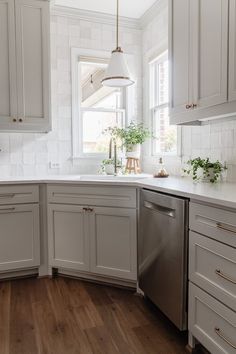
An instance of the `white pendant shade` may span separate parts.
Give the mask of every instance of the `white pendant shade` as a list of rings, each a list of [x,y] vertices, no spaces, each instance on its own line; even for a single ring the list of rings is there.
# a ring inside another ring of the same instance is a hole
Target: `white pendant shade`
[[[112,52],[112,55],[107,69],[105,75],[104,80],[103,78],[102,83],[104,86],[113,87],[123,87],[132,85],[135,81],[131,80],[130,75],[126,61],[123,52],[122,52],[119,47],[118,49]]]

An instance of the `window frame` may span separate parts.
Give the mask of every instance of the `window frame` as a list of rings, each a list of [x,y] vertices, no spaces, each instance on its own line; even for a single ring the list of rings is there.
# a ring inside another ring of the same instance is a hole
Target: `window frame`
[[[81,112],[90,110],[122,113],[123,116],[122,121],[123,126],[126,126],[128,121],[128,107],[127,103],[128,91],[127,89],[123,89],[122,102],[122,108],[117,109],[95,108],[96,109],[91,108],[81,107],[80,101],[81,94],[80,77],[79,62],[82,62],[84,57],[95,59],[103,61],[108,64],[111,55],[110,52],[87,49],[73,48],[71,50],[71,69],[72,91],[72,156],[72,160],[81,159],[90,159],[99,161],[107,157],[107,153],[83,153],[83,118]]]
[[[158,89],[159,85],[156,79],[158,77],[158,73],[157,69],[159,64],[168,59],[168,49],[164,50],[164,51],[148,62],[149,88],[149,105],[150,119],[151,127],[153,134],[156,130],[157,121],[156,118],[156,114],[163,109],[168,108],[169,110],[170,105],[169,98],[167,102],[159,104],[155,101],[158,96]],[[177,126],[177,134],[176,151],[172,152],[158,152],[155,146],[156,144],[155,138],[151,138],[151,157],[158,157],[162,156],[169,157],[175,157],[179,156],[181,131],[180,132]],[[168,84],[169,86],[169,79]]]

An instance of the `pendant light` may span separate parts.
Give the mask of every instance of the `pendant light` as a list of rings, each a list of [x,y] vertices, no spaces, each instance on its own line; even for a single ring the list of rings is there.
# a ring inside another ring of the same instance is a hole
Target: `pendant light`
[[[123,51],[119,45],[119,0],[117,0],[117,12],[116,27],[117,25],[116,32],[116,49],[112,51],[112,53],[110,61],[104,77],[102,81],[103,86],[114,87],[123,87],[132,85],[134,82],[130,77],[130,75],[126,61],[124,57]]]

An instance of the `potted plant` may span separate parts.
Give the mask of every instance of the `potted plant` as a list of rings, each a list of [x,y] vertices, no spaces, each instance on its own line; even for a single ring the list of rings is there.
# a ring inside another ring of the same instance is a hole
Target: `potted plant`
[[[119,129],[117,132],[123,143],[123,145],[126,149],[126,157],[131,158],[140,158],[141,150],[141,144],[143,144],[145,140],[151,136],[151,135],[150,131],[146,128],[144,127],[143,123],[137,123],[131,122],[127,128]]]
[[[194,159],[190,159],[187,163],[189,166],[188,168],[184,169],[184,172],[190,175],[191,174],[194,181],[203,180],[201,181],[214,183],[218,181],[220,176],[223,171],[227,169],[226,167],[221,164],[218,160],[215,162],[211,162],[209,158],[203,159],[199,157]]]
[[[115,171],[115,162],[113,158],[108,158],[110,159],[104,159],[101,164],[101,171],[106,174],[109,175],[114,175]],[[117,163],[119,170],[122,166],[120,159],[119,161],[118,159]]]

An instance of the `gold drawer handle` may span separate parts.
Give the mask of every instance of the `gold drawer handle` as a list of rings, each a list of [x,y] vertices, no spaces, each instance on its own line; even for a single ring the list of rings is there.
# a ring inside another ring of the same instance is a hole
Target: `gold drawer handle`
[[[234,284],[236,284],[236,280],[233,279],[223,273],[222,273],[220,269],[216,269],[215,272],[217,275],[225,279]]]
[[[220,223],[218,223],[216,224],[218,229],[232,233],[236,235],[236,228],[233,226],[231,226],[226,224]]]
[[[3,212],[10,211],[14,211],[15,209],[15,207],[10,207],[12,208],[8,208],[0,209],[0,213]]]
[[[13,198],[15,195],[16,194],[0,194],[0,198]]]
[[[228,340],[221,331],[220,328],[216,327],[215,328],[215,333],[229,345],[233,348],[236,349],[236,345],[235,345]]]

